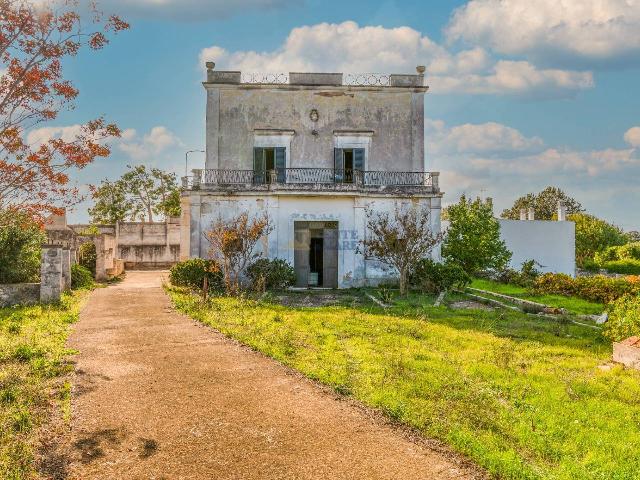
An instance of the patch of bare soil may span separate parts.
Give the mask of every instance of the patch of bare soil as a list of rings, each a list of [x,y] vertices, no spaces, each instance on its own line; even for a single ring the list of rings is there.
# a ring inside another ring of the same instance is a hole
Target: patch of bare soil
[[[460,301],[452,302],[449,306],[454,309],[474,309],[490,311],[495,309],[490,306],[477,301],[469,300]]]
[[[94,291],[70,341],[70,347],[79,350],[73,389],[71,433],[52,459],[61,478],[82,480],[103,479],[465,479],[486,478],[482,471],[444,446],[386,421],[383,417],[308,380],[293,371],[174,311],[161,287],[161,275],[157,272],[129,272],[122,283]]]

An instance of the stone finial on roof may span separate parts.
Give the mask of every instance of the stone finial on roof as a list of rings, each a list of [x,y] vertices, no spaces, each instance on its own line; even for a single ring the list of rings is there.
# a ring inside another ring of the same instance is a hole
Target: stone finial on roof
[[[207,81],[210,82],[213,80],[215,64],[215,62],[213,62],[209,61],[205,63],[207,70]]]
[[[424,75],[425,71],[426,71],[426,67],[422,65],[420,65],[416,67],[416,70],[419,75]]]

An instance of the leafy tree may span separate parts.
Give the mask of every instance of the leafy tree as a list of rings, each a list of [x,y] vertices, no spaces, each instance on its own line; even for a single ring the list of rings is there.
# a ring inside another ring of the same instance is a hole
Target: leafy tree
[[[629,243],[633,243],[640,242],[640,232],[638,231],[630,231],[626,233]]]
[[[41,254],[41,245],[47,239],[39,224],[35,222],[29,214],[6,210],[0,212],[0,283],[14,283],[37,282],[40,274]]]
[[[576,213],[578,214],[569,215],[568,219],[574,222],[576,227],[576,261],[579,266],[593,260],[596,253],[603,252],[607,247],[623,245],[627,243],[628,238],[620,228],[596,217],[585,213]]]
[[[143,164],[130,168],[119,180],[112,182],[106,180],[102,182],[100,186],[92,189],[92,195],[95,202],[94,207],[90,208],[89,212],[94,223],[114,223],[128,218],[133,221],[138,220],[154,222],[154,214],[166,216],[180,216],[180,190],[177,184],[176,175],[156,168],[147,169]]]
[[[444,241],[442,253],[447,260],[459,264],[468,274],[472,275],[484,270],[501,270],[509,263],[512,254],[507,249],[505,243],[501,240],[499,222],[494,218],[492,206],[478,199],[473,201],[469,200],[463,195],[458,203],[448,207],[450,225]]]
[[[210,256],[223,271],[227,294],[236,295],[240,290],[240,277],[245,271],[251,262],[259,257],[259,253],[255,252],[255,247],[260,239],[268,235],[272,229],[267,215],[250,219],[246,212],[227,220],[219,219],[213,222],[210,229],[203,234],[211,245],[209,252]]]
[[[95,203],[93,207],[89,208],[89,214],[93,224],[114,224],[119,221],[124,221],[130,215],[131,205],[127,198],[123,183],[118,181],[114,182],[104,180],[98,188],[92,187],[92,196]]]
[[[428,255],[442,241],[443,233],[433,233],[430,223],[430,212],[429,208],[407,207],[396,207],[393,214],[386,212],[377,212],[368,206],[365,210],[367,221],[367,237],[360,242],[364,255],[368,257],[374,257],[387,266],[395,269],[399,275],[399,286],[401,295],[406,294],[411,268]]]
[[[132,205],[132,217],[153,222],[153,213],[167,216],[176,211],[175,207],[170,200],[173,193],[174,203],[178,189],[175,173],[167,173],[157,168],[148,169],[143,165],[129,167],[129,171],[122,176],[121,181]],[[177,197],[179,203],[179,192]]]
[[[162,200],[160,202],[157,207],[158,211],[165,215],[167,217],[178,217],[181,215],[180,194],[181,193],[180,188],[174,187],[166,197]]]
[[[584,210],[580,202],[569,196],[558,187],[549,186],[537,194],[531,193],[517,199],[511,208],[507,209],[502,212],[502,218],[516,220],[520,218],[520,210],[524,209],[528,210],[532,206],[535,210],[536,219],[543,220],[551,220],[556,219],[558,202],[562,201],[566,208],[567,214],[571,214],[583,212]]]
[[[0,0],[0,119],[0,208],[29,213],[42,221],[48,213],[61,213],[63,207],[76,203],[79,195],[78,190],[69,185],[69,172],[84,167],[98,157],[106,157],[111,153],[104,140],[120,136],[120,131],[115,124],[109,124],[102,118],[90,121],[63,133],[44,134],[35,130],[58,118],[60,111],[72,109],[79,92],[64,76],[63,67],[68,59],[75,56],[84,49],[99,50],[109,43],[106,34],[127,29],[128,25],[115,15],[105,19],[95,9],[88,17],[93,31],[87,30],[84,18],[78,13],[81,7],[78,2],[71,0],[56,2],[33,2],[21,0]]]

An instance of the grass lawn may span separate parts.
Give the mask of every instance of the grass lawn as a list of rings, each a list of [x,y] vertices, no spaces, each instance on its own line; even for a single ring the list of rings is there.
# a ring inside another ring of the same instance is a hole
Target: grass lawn
[[[477,278],[472,281],[471,287],[475,288],[512,296],[544,304],[549,306],[563,308],[572,313],[579,314],[589,315],[593,314],[598,315],[604,312],[605,308],[603,304],[597,303],[574,297],[570,297],[559,295],[534,295],[530,293],[523,287]]]
[[[413,295],[387,310],[368,302],[350,305],[303,308],[286,307],[267,301],[258,302],[226,298],[212,298],[206,304],[181,289],[169,289],[177,309],[317,380],[384,412],[394,419],[417,428],[427,436],[439,438],[477,462],[498,478],[523,479],[638,479],[640,461],[640,372],[625,370],[618,366],[605,370],[597,368],[611,358],[611,347],[596,331],[560,321],[527,316],[518,312],[463,310],[432,306],[433,298]]]
[[[59,378],[72,369],[65,358],[71,353],[65,346],[71,324],[77,320],[80,306],[87,293],[80,293],[65,294],[60,304],[47,306],[0,308],[0,478],[8,480],[35,478],[34,463],[38,439],[38,427],[44,424],[51,413],[51,407],[55,406],[65,418],[69,416],[69,385]]]

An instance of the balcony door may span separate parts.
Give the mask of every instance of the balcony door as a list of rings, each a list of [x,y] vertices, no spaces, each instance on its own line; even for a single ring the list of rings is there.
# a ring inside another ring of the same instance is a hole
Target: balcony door
[[[253,163],[254,183],[262,184],[271,181],[276,181],[279,183],[285,183],[286,175],[286,147],[254,147],[254,159]],[[270,177],[275,172],[275,178]]]
[[[365,148],[334,148],[335,180],[338,183],[356,183],[358,172],[362,172],[364,169]]]

